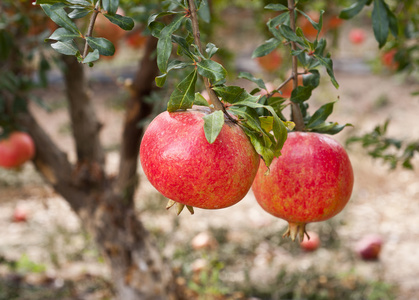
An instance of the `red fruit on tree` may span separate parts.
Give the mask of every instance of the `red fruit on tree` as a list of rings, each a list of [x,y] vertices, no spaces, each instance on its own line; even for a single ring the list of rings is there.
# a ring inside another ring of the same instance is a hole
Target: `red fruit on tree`
[[[355,250],[360,257],[364,260],[377,260],[381,251],[382,245],[383,242],[381,237],[377,235],[368,235],[362,238],[356,245]]]
[[[386,66],[388,69],[393,70],[393,71],[398,69],[399,65],[399,63],[394,59],[397,52],[397,49],[391,49],[383,54],[381,58],[382,64]]]
[[[27,161],[33,158],[35,151],[35,147],[34,143],[32,139],[27,133],[23,132],[12,132],[7,138],[0,140],[0,166],[6,168],[11,168],[18,167]]]
[[[338,142],[328,136],[316,133],[290,132],[282,150],[282,156],[274,159],[268,171],[266,166],[262,160],[252,187],[255,197],[263,209],[275,216],[288,221],[289,227],[284,236],[290,236],[294,241],[298,234],[300,241],[304,236],[306,223],[326,220],[336,215],[345,207],[351,195],[354,181],[352,166],[345,150]]]
[[[280,66],[282,62],[282,56],[279,50],[275,50],[266,55],[261,57],[257,57],[256,60],[262,69],[269,72],[273,72],[277,70]]]
[[[305,251],[313,251],[317,249],[320,245],[320,239],[317,233],[315,232],[309,231],[302,241],[301,240],[300,247]]]
[[[143,170],[152,185],[161,193],[168,198],[179,203],[189,206],[207,209],[218,209],[228,207],[237,203],[246,195],[251,186],[259,165],[259,157],[249,140],[240,127],[226,120],[224,125],[215,141],[211,145],[207,140],[204,133],[204,116],[212,112],[209,108],[201,107],[193,107],[195,109],[170,113],[166,111],[157,116],[149,125],[142,140],[140,150],[140,159]]]
[[[349,39],[351,43],[356,44],[360,44],[364,42],[366,38],[366,34],[364,30],[360,28],[353,28],[349,33]]]

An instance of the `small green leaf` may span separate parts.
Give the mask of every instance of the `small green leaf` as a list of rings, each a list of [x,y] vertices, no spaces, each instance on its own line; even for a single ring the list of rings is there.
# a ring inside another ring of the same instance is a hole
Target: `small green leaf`
[[[207,23],[210,23],[211,19],[211,14],[209,5],[207,0],[202,0],[198,8],[198,14],[200,18],[202,18],[203,21]]]
[[[252,55],[252,58],[261,57],[265,56],[270,53],[278,47],[281,43],[281,41],[275,38],[272,38],[268,40],[263,44],[257,47],[254,51]]]
[[[99,52],[96,48],[95,50],[89,53],[88,54],[83,60],[83,63],[90,63],[96,61],[100,58]]]
[[[156,77],[155,78],[156,85],[159,87],[163,87],[164,83],[165,84],[167,77],[167,73],[165,73]]]
[[[283,37],[287,40],[299,43],[300,44],[304,45],[304,43],[303,39],[302,39],[296,35],[294,31],[287,25],[283,24],[279,27],[279,31]]]
[[[77,48],[77,47],[73,41],[71,40],[69,41],[67,41],[63,42],[59,41],[55,43],[51,44],[51,47],[58,52],[65,55],[76,55],[79,51]]]
[[[76,8],[78,9],[73,9],[68,15],[69,18],[74,19],[79,19],[84,17],[88,15],[92,10],[90,9],[82,9]]]
[[[114,24],[115,24],[124,30],[128,31],[133,29],[134,25],[134,22],[132,18],[124,16],[117,14],[112,15],[110,14],[104,14],[105,17]]]
[[[316,69],[313,69],[309,70],[309,73],[303,76],[303,85],[312,87],[313,89],[319,86],[320,82],[320,74],[318,70]]]
[[[108,12],[108,14],[113,15],[115,15],[117,11],[119,4],[119,0],[102,0],[102,6],[104,10]]]
[[[340,87],[334,75],[333,67],[333,63],[331,59],[330,58],[321,56],[315,54],[313,55],[321,65],[325,67],[327,72],[331,79],[331,81],[336,88]]]
[[[216,111],[212,113],[203,117],[204,121],[204,128],[205,136],[208,142],[211,144],[215,141],[222,129],[224,124],[224,113],[221,111]]]
[[[72,40],[75,38],[81,37],[80,36],[80,35],[76,33],[71,32],[64,28],[59,28],[55,30],[48,39],[52,40],[61,41],[65,41]]]
[[[157,46],[157,63],[159,70],[163,73],[167,72],[168,61],[170,57],[172,49],[172,35],[180,26],[183,19],[183,15],[177,15],[172,22],[161,30],[160,37]]]
[[[281,11],[288,11],[288,7],[285,6],[281,4],[269,4],[264,7],[264,8],[268,10]]]
[[[205,98],[198,92],[196,93],[195,94],[194,105],[207,106],[209,106],[209,104]]]
[[[104,38],[89,37],[85,37],[88,44],[92,49],[96,49],[98,50],[100,55],[108,56],[112,56],[115,52],[115,48],[113,44],[108,40]]]
[[[386,43],[389,31],[389,18],[388,18],[386,5],[383,0],[374,0],[374,5],[372,13],[372,25],[374,33],[374,35],[376,39],[379,44],[379,48],[382,48],[385,44]]]
[[[151,15],[148,20],[147,25],[148,26],[150,26],[151,23],[155,22],[156,19],[164,16],[176,14],[180,14],[180,12],[172,11],[166,11],[164,12],[156,13]]]
[[[295,103],[301,103],[309,99],[311,96],[313,88],[310,86],[298,86],[291,92],[291,96],[290,100]]]
[[[352,18],[358,14],[359,14],[366,4],[367,4],[368,0],[357,0],[354,4],[349,7],[342,10],[339,15],[339,18],[347,20]]]
[[[193,70],[190,74],[177,85],[175,89],[172,93],[170,97],[167,109],[170,113],[179,109],[186,109],[191,108],[194,102],[195,96],[195,88],[197,77],[197,71]]]
[[[333,107],[335,103],[336,102],[333,102],[325,104],[318,109],[309,120],[307,124],[306,123],[307,128],[314,128],[319,125],[323,123],[329,116],[333,111]]]
[[[206,53],[207,53],[209,58],[210,58],[220,49],[218,48],[212,43],[208,43],[206,46]]]
[[[55,9],[53,10],[51,5],[46,4],[42,4],[41,6],[44,11],[51,19],[53,21],[58,25],[66,29],[71,32],[76,34],[81,35],[81,33],[76,24],[69,18],[67,14],[63,8]]]
[[[197,63],[197,67],[198,73],[202,76],[209,78],[213,83],[217,82],[226,78],[227,73],[223,66],[220,64],[214,61],[209,59],[205,59]]]
[[[258,78],[254,77],[251,73],[247,72],[240,72],[238,76],[238,78],[246,79],[255,83],[258,87],[262,89],[267,90],[267,88],[263,80],[263,79]]]
[[[244,101],[257,102],[259,98],[259,96],[254,96],[250,94],[243,88],[236,86],[216,86],[212,88],[220,98],[225,101],[229,103],[234,103]]]

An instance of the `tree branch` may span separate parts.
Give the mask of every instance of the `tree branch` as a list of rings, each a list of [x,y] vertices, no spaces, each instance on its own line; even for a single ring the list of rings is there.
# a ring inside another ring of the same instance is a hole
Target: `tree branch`
[[[131,96],[127,104],[121,146],[119,172],[116,184],[117,192],[123,194],[126,201],[131,202],[134,194],[137,183],[137,167],[140,143],[143,132],[143,128],[138,126],[138,123],[151,113],[152,109],[152,105],[145,102],[144,100],[146,96],[150,95],[154,87],[154,79],[158,74],[159,71],[157,65],[156,56],[154,55],[157,45],[157,38],[150,36],[147,41],[144,57],[141,61],[134,81],[134,85]]]
[[[100,1],[99,0],[96,4],[95,8],[90,19],[90,23],[89,24],[88,29],[85,36],[87,37],[92,36],[94,27],[95,21],[99,12]],[[87,56],[89,47],[86,39],[84,50],[83,53],[83,58],[85,58]]]
[[[295,130],[300,131],[304,131],[304,122],[301,110],[298,103],[291,102],[292,120],[295,124]],[[293,89],[298,88],[298,60],[297,56],[292,55],[292,69],[293,85]],[[295,8],[295,0],[288,0],[288,6],[290,17],[290,24],[291,28],[294,32],[296,31]],[[291,42],[292,50],[297,50],[296,42]]]
[[[200,34],[197,14],[197,10],[195,5],[194,0],[188,0],[188,3],[190,11],[190,17],[192,22],[192,26],[195,43],[202,54],[203,52],[202,45],[200,39]],[[210,99],[213,104],[215,109],[223,111],[226,116],[232,121],[236,124],[236,122],[227,112],[223,104],[215,93],[211,88],[211,84],[208,78],[203,77],[205,87]],[[201,58],[198,59],[201,60]]]
[[[73,133],[76,145],[76,150],[78,161],[82,162],[97,163],[103,170],[104,160],[104,154],[102,146],[99,139],[99,133],[102,126],[97,120],[94,109],[87,92],[87,87],[83,64],[79,64],[74,56],[62,56],[62,59],[66,66],[66,70],[64,74],[67,91],[66,91],[69,104],[70,116],[72,124]]]

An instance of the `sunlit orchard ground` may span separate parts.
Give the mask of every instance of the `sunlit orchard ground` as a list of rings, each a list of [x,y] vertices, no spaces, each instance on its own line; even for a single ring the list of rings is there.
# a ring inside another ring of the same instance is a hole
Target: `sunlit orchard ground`
[[[297,244],[281,237],[287,222],[275,218],[264,212],[257,204],[251,191],[238,205],[219,211],[207,211],[196,209],[194,216],[185,212],[178,218],[175,213],[164,209],[166,200],[147,181],[143,174],[136,200],[138,215],[153,234],[156,242],[177,272],[177,281],[191,299],[417,299],[419,292],[419,229],[416,224],[419,213],[419,161],[414,159],[415,171],[399,169],[391,170],[387,166],[366,156],[364,151],[355,145],[347,148],[355,171],[355,186],[351,200],[343,212],[328,222],[310,224],[308,229],[320,234],[322,245],[317,251],[308,253],[301,250]],[[0,170],[0,299],[105,299],[113,297],[109,272],[89,236],[81,230],[79,222],[66,203],[45,184],[31,165],[27,163],[20,172]],[[351,123],[355,126],[334,137],[344,144],[347,137],[370,130],[390,117],[389,135],[399,138],[419,139],[417,116],[419,109],[418,98],[410,95],[419,86],[408,81],[404,77],[387,73],[378,75],[371,71],[377,69],[377,63],[373,61],[378,51],[371,33],[364,44],[356,46],[345,40],[350,26],[344,25],[339,42],[339,50],[335,54],[336,77],[341,86],[337,91],[325,77],[310,103],[313,109],[338,98],[332,119],[341,123]],[[91,71],[91,93],[100,119],[104,122],[102,140],[108,152],[107,167],[110,172],[117,172],[119,138],[123,116],[123,104],[128,94],[123,87],[124,79],[133,73],[126,57],[139,57],[142,53],[126,52],[109,63],[100,63]],[[53,109],[49,114],[37,106],[31,107],[48,131],[73,160],[74,152],[63,93],[63,87],[58,80],[46,91],[37,91]],[[239,44],[243,39],[264,41],[262,37],[254,35],[249,38],[245,32],[251,24],[231,29],[237,38],[224,41],[224,46],[230,49],[241,49],[234,61],[238,69],[262,74],[256,63],[248,58],[255,46]],[[354,247],[359,239],[370,233],[377,234],[383,238],[384,244],[379,260],[370,262],[363,261],[355,254]],[[28,215],[28,222],[11,222],[15,208],[25,209]],[[194,249],[192,241],[199,233],[210,240],[203,249]]]

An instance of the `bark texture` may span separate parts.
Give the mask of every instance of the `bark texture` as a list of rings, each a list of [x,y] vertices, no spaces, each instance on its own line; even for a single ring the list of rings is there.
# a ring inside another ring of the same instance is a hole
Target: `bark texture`
[[[84,227],[92,234],[111,269],[113,281],[118,300],[152,300],[179,299],[175,294],[175,287],[171,268],[166,264],[145,228],[135,213],[133,197],[138,182],[137,177],[138,155],[142,130],[136,124],[150,113],[152,107],[144,102],[144,98],[152,92],[155,77],[158,71],[156,63],[151,54],[155,51],[157,43],[155,38],[150,37],[147,44],[144,58],[140,64],[131,97],[128,103],[122,138],[121,155],[119,174],[116,179],[105,174],[104,169],[104,152],[99,139],[100,125],[96,117],[94,109],[88,96],[83,66],[72,57],[63,58],[66,67],[65,80],[78,162],[73,166],[68,160],[66,154],[59,149],[40,126],[30,112],[22,113],[19,118],[20,124],[26,128],[34,140],[37,152],[34,161],[35,166],[53,188],[64,197],[80,218]]]

